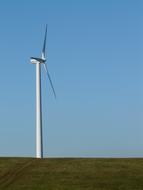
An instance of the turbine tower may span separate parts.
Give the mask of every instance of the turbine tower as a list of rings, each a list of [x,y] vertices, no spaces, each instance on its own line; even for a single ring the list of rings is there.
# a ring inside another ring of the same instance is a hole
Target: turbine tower
[[[56,99],[56,94],[54,89],[50,75],[46,64],[46,56],[45,51],[46,47],[47,29],[47,24],[46,26],[45,35],[44,40],[42,52],[41,58],[33,57],[30,58],[30,60],[32,64],[36,64],[36,158],[43,158],[43,145],[42,128],[42,112],[41,91],[41,64],[43,64],[45,71],[49,79],[50,84],[55,97]]]

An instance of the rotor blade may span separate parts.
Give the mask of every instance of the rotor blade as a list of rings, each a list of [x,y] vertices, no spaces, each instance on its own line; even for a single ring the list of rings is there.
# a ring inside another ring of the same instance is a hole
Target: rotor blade
[[[45,52],[46,44],[47,32],[47,23],[46,25],[45,34],[43,46],[42,53],[42,59],[45,59]]]
[[[47,67],[46,63],[44,63],[44,68],[46,72],[50,82],[51,87],[53,91],[53,93],[56,99],[56,95],[54,87],[52,83],[52,81],[48,70]]]

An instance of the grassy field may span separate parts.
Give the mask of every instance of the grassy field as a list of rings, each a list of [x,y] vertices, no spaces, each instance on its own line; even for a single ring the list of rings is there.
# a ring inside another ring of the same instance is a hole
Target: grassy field
[[[88,159],[84,159],[80,158],[76,159],[69,158],[65,159],[43,159],[43,160],[28,158],[0,158],[0,190],[143,190],[143,159]]]

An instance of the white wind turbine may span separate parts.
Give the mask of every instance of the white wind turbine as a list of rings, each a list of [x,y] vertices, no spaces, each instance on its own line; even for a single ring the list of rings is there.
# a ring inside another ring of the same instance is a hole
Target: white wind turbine
[[[33,57],[30,58],[31,63],[36,64],[36,157],[39,158],[43,158],[43,147],[42,130],[42,110],[41,93],[41,64],[45,65],[44,66],[44,68],[49,79],[50,83],[51,86],[55,97],[56,99],[56,95],[52,82],[49,72],[47,68],[46,62],[46,58],[45,51],[46,47],[47,29],[47,24],[46,27],[44,41],[42,52],[41,58]]]

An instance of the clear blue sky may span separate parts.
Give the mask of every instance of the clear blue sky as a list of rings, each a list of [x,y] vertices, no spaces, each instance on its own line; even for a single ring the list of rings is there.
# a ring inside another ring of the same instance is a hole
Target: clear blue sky
[[[45,24],[48,23],[48,65],[57,94],[57,100],[55,100],[46,77],[44,70],[42,70],[43,118],[44,142],[44,156],[63,156],[63,157],[76,156],[100,157],[105,156],[111,157],[138,156],[143,156],[143,1],[123,0],[39,0],[22,1],[16,0],[10,1],[6,0],[0,2],[0,77],[0,156],[35,156],[35,66],[30,63],[30,56],[39,56],[41,53]]]

